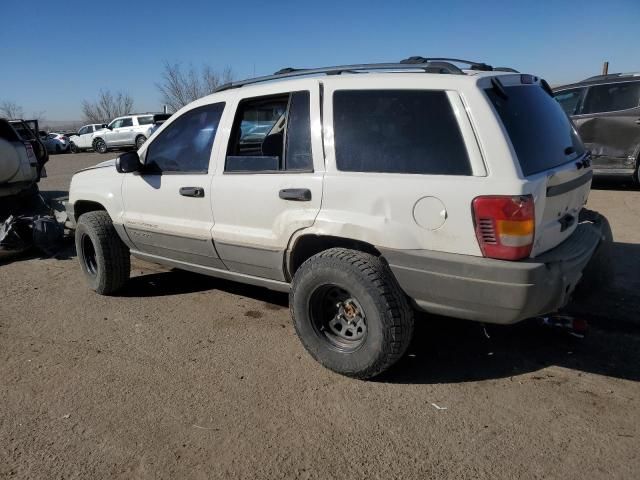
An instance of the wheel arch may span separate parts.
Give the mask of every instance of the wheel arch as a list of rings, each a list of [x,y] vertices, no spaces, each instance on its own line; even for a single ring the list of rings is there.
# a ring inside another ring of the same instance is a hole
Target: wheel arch
[[[343,237],[331,235],[307,233],[303,234],[292,240],[292,245],[287,251],[285,261],[285,277],[290,281],[293,277],[300,266],[309,258],[325,250],[338,247],[364,252],[380,257],[382,253],[373,245],[364,241]]]
[[[88,213],[94,211],[107,211],[106,207],[100,203],[95,201],[85,200],[79,200],[74,203],[74,207],[73,211],[74,215],[74,219],[76,223],[82,214]]]

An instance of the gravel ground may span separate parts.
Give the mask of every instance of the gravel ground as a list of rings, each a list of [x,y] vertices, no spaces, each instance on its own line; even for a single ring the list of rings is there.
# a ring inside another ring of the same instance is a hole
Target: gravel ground
[[[100,297],[85,288],[71,244],[55,258],[26,257],[0,266],[0,478],[458,478],[640,478],[640,325],[637,321],[640,247],[640,192],[620,182],[603,182],[592,192],[589,206],[606,214],[612,223],[615,240],[612,257],[619,276],[599,294],[572,306],[594,320],[584,340],[528,322],[512,327],[491,327],[443,318],[420,318],[417,335],[407,358],[378,381],[364,382],[343,378],[320,367],[304,352],[291,325],[286,295],[134,261],[133,277],[122,297]],[[52,198],[64,198],[72,172],[112,156],[84,154],[52,156],[42,188]]]

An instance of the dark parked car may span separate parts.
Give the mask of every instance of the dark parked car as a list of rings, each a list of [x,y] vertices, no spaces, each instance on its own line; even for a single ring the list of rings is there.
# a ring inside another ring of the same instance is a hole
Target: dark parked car
[[[592,160],[595,174],[634,176],[635,183],[640,183],[640,174],[638,170],[640,159],[640,72],[630,74],[615,74],[595,76],[574,84],[567,85],[554,89],[554,96],[568,115],[572,118],[583,141],[592,153]]]

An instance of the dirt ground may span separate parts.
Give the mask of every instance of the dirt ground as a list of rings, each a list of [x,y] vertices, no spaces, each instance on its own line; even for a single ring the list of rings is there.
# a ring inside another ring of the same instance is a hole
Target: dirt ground
[[[320,478],[492,478],[640,478],[640,296],[640,191],[620,182],[598,182],[588,204],[609,217],[615,234],[611,257],[619,276],[600,292],[571,307],[591,320],[591,328],[583,340],[527,321],[513,327],[491,327],[443,318],[421,317],[409,355],[382,378],[368,382],[347,379],[322,368],[305,353],[291,324],[285,295],[135,261],[132,281],[120,297],[101,297],[86,289],[71,244],[55,258],[25,257],[0,265],[0,478]],[[52,156],[42,188],[51,198],[65,197],[72,172],[113,155],[82,154]]]

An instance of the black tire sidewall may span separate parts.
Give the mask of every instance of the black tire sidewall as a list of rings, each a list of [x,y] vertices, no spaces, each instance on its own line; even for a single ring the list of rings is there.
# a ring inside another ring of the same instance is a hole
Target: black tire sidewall
[[[77,226],[75,234],[75,242],[76,250],[81,268],[86,279],[91,289],[95,290],[99,290],[102,282],[104,282],[105,272],[105,258],[103,250],[96,231],[91,226],[87,225],[80,221]],[[89,237],[93,245],[95,252],[97,268],[97,272],[94,276],[87,270],[82,243],[85,236]]]
[[[135,144],[135,148],[138,149],[142,147],[142,146],[146,141],[147,140],[146,137],[142,136],[138,136],[136,139]]]
[[[375,368],[386,351],[385,345],[388,341],[384,318],[387,313],[384,302],[373,285],[368,282],[364,275],[350,264],[333,259],[319,258],[313,268],[306,269],[296,276],[296,283],[292,292],[292,311],[296,330],[304,346],[314,358],[327,367],[342,374],[355,374]],[[364,342],[354,352],[345,352],[335,349],[314,327],[309,312],[310,301],[313,294],[319,287],[330,284],[335,285],[349,292],[360,304],[365,313],[367,332]]]

